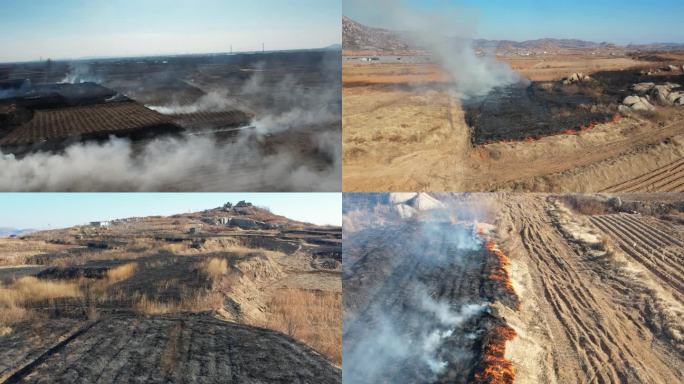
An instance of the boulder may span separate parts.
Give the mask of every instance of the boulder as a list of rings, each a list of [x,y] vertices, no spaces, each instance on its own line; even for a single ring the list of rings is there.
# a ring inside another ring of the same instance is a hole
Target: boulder
[[[652,91],[652,96],[656,102],[662,105],[669,105],[672,103],[668,100],[668,96],[672,89],[667,85],[656,85]]]
[[[588,82],[593,81],[591,77],[582,73],[573,73],[573,74],[568,77],[568,78],[564,79],[563,84],[567,85],[584,82]]]
[[[642,97],[633,95],[626,97],[623,101],[623,106],[629,107],[629,109],[639,111],[639,110],[644,111],[651,111],[656,108],[650,103],[646,97]],[[624,111],[623,107],[620,111]]]
[[[672,72],[674,72],[678,70],[678,67],[674,65],[668,65],[667,69]]]
[[[668,104],[675,105],[681,105],[678,101],[684,97],[684,92],[682,91],[678,91],[676,92],[672,92],[667,96]]]
[[[641,82],[643,83],[638,83],[633,85],[631,88],[633,91],[641,95],[644,95],[651,91],[655,86],[655,84],[651,82]]]
[[[410,200],[414,198],[419,193],[413,192],[408,192],[410,193],[402,192],[397,192],[395,193],[390,193],[389,197],[390,203],[395,204],[400,204]]]

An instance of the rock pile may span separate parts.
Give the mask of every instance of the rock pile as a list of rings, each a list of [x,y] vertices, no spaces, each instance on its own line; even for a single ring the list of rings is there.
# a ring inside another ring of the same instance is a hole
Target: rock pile
[[[579,83],[585,83],[593,81],[593,79],[589,76],[582,73],[573,73],[572,75],[567,78],[563,80],[563,85],[569,85]]]
[[[627,96],[620,107],[620,111],[625,111],[629,109],[634,110],[655,110],[654,103],[663,106],[679,106],[684,105],[684,91],[680,90],[681,86],[679,84],[667,83],[660,85],[650,82],[634,84],[631,89],[636,95]]]

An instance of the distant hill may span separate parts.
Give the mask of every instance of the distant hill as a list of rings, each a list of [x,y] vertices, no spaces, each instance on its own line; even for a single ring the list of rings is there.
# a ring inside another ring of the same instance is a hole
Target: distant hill
[[[604,42],[599,43],[577,39],[565,39],[543,38],[533,40],[521,41],[476,39],[472,41],[475,49],[491,51],[502,54],[523,50],[534,52],[555,52],[564,50],[581,49],[614,50],[671,50],[684,49],[684,43],[661,43],[620,46],[615,44]],[[362,51],[393,52],[415,50],[421,50],[412,43],[409,32],[395,31],[379,28],[375,28],[364,25],[344,16],[342,21],[343,29],[343,50]]]
[[[411,49],[411,46],[402,38],[398,32],[388,30],[379,28],[372,28],[359,23],[343,15],[342,25],[343,41],[342,45],[344,50],[373,50],[398,51]]]
[[[36,231],[32,229],[20,229],[8,227],[0,227],[0,238],[15,236],[19,236],[31,233]]]

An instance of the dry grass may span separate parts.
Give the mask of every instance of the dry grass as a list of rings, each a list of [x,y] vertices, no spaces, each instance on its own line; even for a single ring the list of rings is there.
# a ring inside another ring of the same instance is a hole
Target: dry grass
[[[589,196],[582,196],[571,195],[564,197],[565,201],[572,210],[578,213],[585,215],[600,215],[612,212],[608,206],[608,205]]]
[[[27,304],[50,300],[66,298],[80,298],[84,296],[77,282],[69,281],[58,281],[40,280],[34,277],[23,277],[6,287],[0,287],[0,324],[12,324],[33,319],[36,313],[26,308]]]
[[[219,308],[223,305],[223,298],[220,293],[212,292],[199,292],[194,294],[185,296],[179,301],[166,301],[149,298],[145,295],[136,300],[133,305],[133,309],[140,314],[150,315],[176,313],[213,311]]]
[[[270,316],[266,321],[257,325],[276,330],[303,342],[327,357],[337,364],[341,364],[342,358],[342,334],[341,305],[342,295],[338,292],[325,292],[296,289],[285,289],[278,292],[272,299],[269,306]]]
[[[204,263],[203,267],[203,271],[209,276],[212,281],[216,281],[225,274],[227,273],[228,269],[228,264],[226,259],[222,258],[213,258]]]
[[[6,266],[13,265],[20,265],[31,264],[34,257],[46,253],[59,251],[68,248],[68,246],[52,244],[41,241],[14,239],[0,239],[0,265]]]
[[[83,295],[77,282],[67,281],[61,281],[41,280],[35,277],[29,276],[20,278],[16,281],[8,288],[3,288],[2,295],[0,295],[0,303],[4,303],[10,301],[19,304],[62,298],[71,298],[82,297]]]
[[[107,273],[107,279],[111,282],[119,282],[127,279],[134,274],[138,267],[138,263],[128,263],[116,267],[111,269]]]

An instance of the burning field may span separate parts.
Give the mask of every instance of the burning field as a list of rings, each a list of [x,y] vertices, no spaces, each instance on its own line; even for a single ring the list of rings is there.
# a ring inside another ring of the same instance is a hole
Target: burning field
[[[343,19],[343,162],[344,166],[343,185],[345,191],[484,191],[589,192],[610,191],[617,192],[682,192],[684,181],[676,166],[684,157],[684,56],[681,50],[657,50],[649,45],[624,47],[618,45],[548,39],[520,42],[448,39],[437,33],[443,17],[426,20],[404,14],[396,23],[426,28],[410,33],[368,27],[348,18]],[[652,173],[662,174],[662,179],[648,181]]]
[[[457,219],[448,213],[462,214],[457,210],[422,208],[436,215],[432,217],[399,219],[409,209],[399,208],[401,213],[386,211],[386,225],[364,225],[363,220],[381,219],[382,214],[372,210],[395,209],[403,204],[409,207],[422,205],[414,201],[407,203],[390,196],[396,204],[372,207],[369,211],[358,210],[364,195],[346,195],[347,227],[362,226],[345,232],[344,264],[345,270],[343,281],[345,295],[344,352],[344,378],[351,383],[396,382],[512,383],[515,373],[505,355],[506,341],[514,335],[499,313],[499,305],[516,308],[519,300],[509,281],[507,259],[477,223],[479,212]]]
[[[58,381],[73,382],[216,382],[228,380],[244,382],[341,382],[341,228],[316,226],[291,220],[244,202],[199,212],[163,217],[137,217],[37,233],[0,241],[0,382],[7,383]]]
[[[405,382],[465,383],[616,382],[645,383],[681,381],[684,376],[684,351],[682,347],[683,302],[679,267],[683,242],[684,197],[680,195],[598,195],[416,194],[347,194],[344,198],[344,347],[343,376],[348,383]]]
[[[335,49],[253,54],[227,54],[29,63],[0,65],[0,190],[189,190],[233,191],[238,190],[340,190],[340,54]]]

